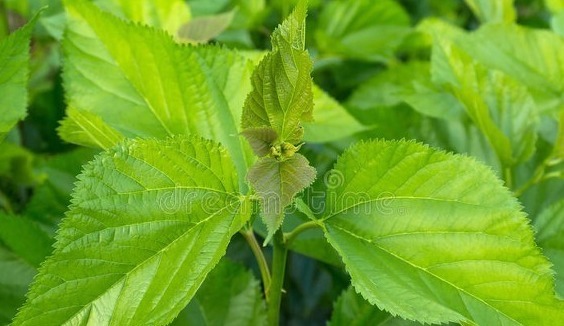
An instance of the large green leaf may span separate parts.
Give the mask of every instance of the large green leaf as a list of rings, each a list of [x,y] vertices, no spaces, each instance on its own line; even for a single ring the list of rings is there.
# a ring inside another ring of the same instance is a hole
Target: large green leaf
[[[470,118],[482,132],[497,154],[503,166],[507,167],[526,160],[533,154],[535,148],[536,134],[538,123],[538,112],[535,102],[525,86],[500,71],[489,69],[473,59],[451,42],[444,40],[437,40],[433,48],[432,67],[432,77],[434,82],[440,85],[445,85],[463,105]]]
[[[304,140],[307,142],[318,142],[320,143],[338,140],[352,135],[365,129],[346,109],[328,94],[314,84],[313,87],[313,100],[315,109],[313,112],[314,121],[310,122],[304,122]]]
[[[478,18],[485,23],[500,23],[505,22],[510,23],[515,21],[516,16],[516,12],[513,4],[513,0],[499,0],[495,1],[485,0],[464,0]]]
[[[560,200],[560,201],[543,210],[539,216],[535,219],[534,224],[537,233],[536,235],[539,245],[543,248],[543,252],[549,257],[554,266],[556,273],[556,289],[560,296],[564,298],[564,236],[564,200]]]
[[[225,150],[212,142],[196,138],[175,137],[167,140],[127,140],[113,149],[98,156],[84,168],[73,194],[72,204],[58,233],[54,253],[41,267],[28,295],[28,300],[15,319],[14,325],[84,325],[88,324],[129,325],[150,324],[163,325],[171,321],[187,304],[207,275],[224,253],[232,235],[240,229],[250,216],[248,199],[239,195],[235,168]]]
[[[329,2],[324,8],[319,18],[319,23],[315,36],[318,45],[323,55],[385,62],[391,59],[395,50],[410,31],[408,15],[396,1],[388,0],[375,1],[367,0],[356,0],[348,1],[341,0]]]
[[[277,134],[280,142],[287,142],[293,144],[299,143],[303,137],[303,128],[300,122],[313,120],[312,113],[313,105],[312,82],[310,75],[312,68],[312,62],[305,48],[305,28],[306,6],[305,1],[301,1],[294,11],[274,32],[272,38],[273,50],[263,57],[253,73],[252,80],[253,90],[246,99],[243,111],[242,128],[247,129],[252,128],[271,127]]]
[[[109,140],[116,141],[121,137],[105,131],[113,130],[125,137],[163,137],[180,134],[196,134],[222,143],[229,151],[239,172],[241,188],[245,186],[243,180],[248,163],[245,154],[247,145],[237,134],[244,99],[250,88],[250,73],[252,68],[246,59],[232,51],[218,47],[196,47],[179,45],[166,33],[149,28],[128,23],[100,10],[86,0],[66,1],[69,20],[63,48],[65,53],[64,78],[69,107],[86,114],[71,113],[63,124],[62,136],[66,141],[84,143],[86,134],[90,136],[89,143],[107,145]],[[100,119],[86,119],[92,123],[84,123],[80,117],[87,117],[94,114]],[[100,130],[107,135],[112,135],[111,139],[100,138]],[[73,133],[72,126],[77,127]]]
[[[266,314],[265,303],[263,299],[259,281],[251,273],[242,266],[223,259],[209,275],[196,294],[194,298],[172,325],[217,326],[257,326],[266,325]]]
[[[549,263],[534,243],[533,233],[518,202],[487,167],[467,157],[449,154],[413,142],[375,141],[356,145],[341,156],[334,169],[343,178],[341,184],[327,191],[327,212],[320,223],[328,240],[341,256],[355,288],[367,300],[381,308],[405,318],[428,323],[455,322],[472,322],[482,325],[547,325],[564,318],[563,303],[554,297],[554,283]]]
[[[29,50],[31,33],[34,27],[37,15],[30,22],[20,29],[4,39],[0,40],[0,95],[0,130],[0,141],[2,141],[7,133],[17,122],[25,117],[28,97],[27,90],[27,86],[29,75]]]

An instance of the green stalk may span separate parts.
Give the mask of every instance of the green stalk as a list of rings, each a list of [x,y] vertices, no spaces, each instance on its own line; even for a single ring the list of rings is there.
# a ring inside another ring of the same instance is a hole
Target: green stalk
[[[260,246],[257,241],[252,228],[246,229],[240,232],[243,236],[249,245],[254,255],[258,265],[263,283],[265,293],[265,297],[268,299],[267,295],[271,284],[271,277],[268,265],[262,250]]]
[[[268,292],[268,323],[272,326],[279,326],[279,321],[281,297],[283,289],[284,278],[286,266],[287,250],[284,241],[284,236],[282,230],[280,229],[274,234],[273,241],[273,252],[272,275],[272,279],[270,288]]]
[[[9,35],[9,26],[8,17],[4,1],[0,1],[0,39],[2,39],[7,36]]]
[[[287,248],[289,248],[291,244],[299,234],[309,229],[319,227],[319,225],[317,221],[309,221],[299,225],[290,232],[285,234],[285,243]]]

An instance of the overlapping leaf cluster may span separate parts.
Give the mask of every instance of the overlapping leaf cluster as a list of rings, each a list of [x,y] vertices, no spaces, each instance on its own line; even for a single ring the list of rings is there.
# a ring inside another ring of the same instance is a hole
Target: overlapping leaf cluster
[[[248,179],[261,200],[262,216],[268,228],[268,240],[281,225],[285,207],[289,205],[296,194],[311,184],[315,178],[316,171],[301,154],[296,153],[299,149],[304,136],[302,122],[313,121],[313,104],[312,81],[310,75],[312,63],[305,48],[305,35],[306,1],[301,1],[294,11],[272,34],[272,51],[264,57],[253,72],[252,81],[253,89],[245,102],[242,118],[242,133],[248,140],[255,153],[260,159],[249,170]]]

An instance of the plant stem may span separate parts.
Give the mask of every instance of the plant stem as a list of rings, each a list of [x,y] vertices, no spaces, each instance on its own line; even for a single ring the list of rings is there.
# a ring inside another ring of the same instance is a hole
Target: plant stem
[[[272,275],[272,280],[270,288],[268,292],[268,322],[270,326],[279,326],[279,320],[281,297],[283,289],[284,278],[286,266],[287,250],[284,241],[284,236],[282,230],[280,229],[274,234],[273,241],[273,252]]]
[[[271,277],[268,265],[262,250],[260,246],[257,241],[252,228],[241,230],[241,233],[249,245],[254,255],[258,265],[260,271],[266,298],[268,298],[267,294],[271,284]]]
[[[317,221],[309,221],[299,225],[290,232],[285,234],[285,239],[286,247],[289,248],[291,244],[299,234],[309,229],[319,227],[319,225]]]
[[[8,17],[4,2],[5,1],[0,1],[0,39],[1,39],[9,35],[9,28]]]
[[[512,172],[510,167],[505,167],[504,170],[504,175],[505,183],[507,188],[512,189],[513,187]]]

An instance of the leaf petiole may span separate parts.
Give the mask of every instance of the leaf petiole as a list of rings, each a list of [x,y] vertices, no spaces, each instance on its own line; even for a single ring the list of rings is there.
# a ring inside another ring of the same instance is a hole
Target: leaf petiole
[[[267,261],[266,260],[262,250],[255,236],[252,228],[246,228],[240,231],[240,232],[245,239],[249,245],[254,255],[258,265],[261,275],[263,282],[264,288],[265,298],[268,299],[268,291],[270,287],[271,283],[271,276]]]

